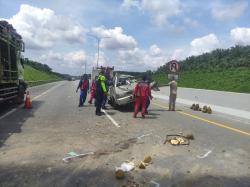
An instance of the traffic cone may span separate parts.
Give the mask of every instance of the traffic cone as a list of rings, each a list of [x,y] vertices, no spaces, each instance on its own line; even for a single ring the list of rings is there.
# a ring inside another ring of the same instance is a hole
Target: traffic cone
[[[25,107],[26,109],[30,109],[31,107],[31,102],[29,92],[28,90],[26,94]]]

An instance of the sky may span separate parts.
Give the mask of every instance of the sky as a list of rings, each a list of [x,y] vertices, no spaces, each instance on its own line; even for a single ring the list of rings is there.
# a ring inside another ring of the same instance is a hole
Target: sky
[[[93,67],[97,65],[97,54],[98,38],[100,41],[99,65],[106,66],[114,66],[115,70],[138,71],[155,70],[160,66],[173,59],[182,60],[189,56],[202,54],[218,48],[228,48],[238,45],[245,46],[250,44],[250,0],[137,0],[35,0],[0,0],[0,20],[6,20],[14,26],[18,33],[22,35],[26,48],[24,57],[49,65],[54,71],[74,75],[78,75],[84,73],[86,63],[86,72],[90,73]]]

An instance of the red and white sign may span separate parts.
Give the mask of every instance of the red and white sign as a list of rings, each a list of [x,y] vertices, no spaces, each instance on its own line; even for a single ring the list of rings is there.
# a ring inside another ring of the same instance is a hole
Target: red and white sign
[[[173,61],[168,62],[168,67],[170,72],[173,73],[177,73],[179,71],[179,67],[180,67],[177,61],[175,60],[171,60]]]

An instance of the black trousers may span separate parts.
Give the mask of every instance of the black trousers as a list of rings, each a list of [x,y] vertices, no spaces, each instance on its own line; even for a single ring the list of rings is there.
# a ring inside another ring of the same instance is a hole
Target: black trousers
[[[100,113],[101,111],[101,109],[104,97],[104,94],[100,93],[96,93],[95,98],[96,113]]]

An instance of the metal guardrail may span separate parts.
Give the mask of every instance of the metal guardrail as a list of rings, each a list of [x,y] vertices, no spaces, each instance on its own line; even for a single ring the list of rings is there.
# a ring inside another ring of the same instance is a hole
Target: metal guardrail
[[[39,80],[37,81],[26,81],[26,82],[28,85],[30,87],[39,85],[52,82],[61,81],[59,80]]]

